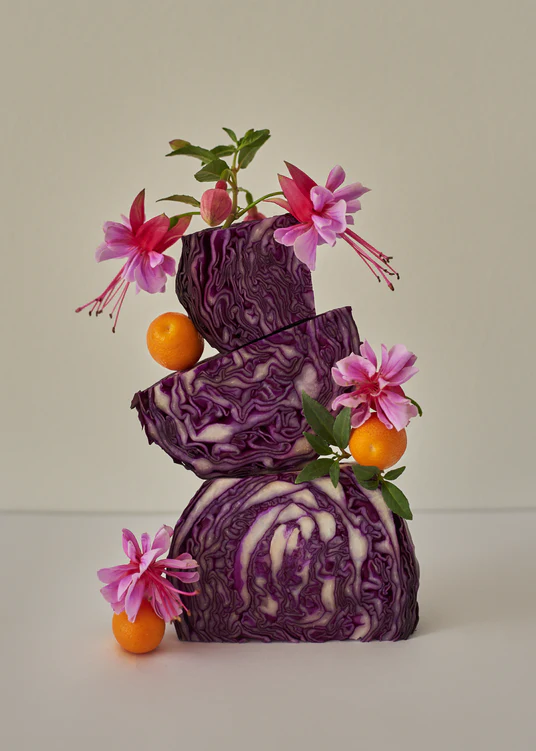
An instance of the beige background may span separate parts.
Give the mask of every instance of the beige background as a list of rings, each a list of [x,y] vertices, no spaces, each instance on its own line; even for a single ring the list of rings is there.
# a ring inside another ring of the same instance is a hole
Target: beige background
[[[2,4],[0,66],[2,81],[2,255],[1,294],[2,360],[1,459],[3,509],[138,510],[164,512],[170,524],[201,482],[148,445],[129,406],[131,395],[164,374],[145,351],[146,325],[163,310],[178,308],[171,284],[165,296],[129,295],[116,336],[111,335],[109,320],[74,316],[74,308],[102,290],[118,265],[92,261],[104,220],[117,219],[142,187],[147,188],[149,214],[160,210],[152,201],[168,193],[194,191],[193,161],[164,158],[168,139],[182,138],[210,146],[220,140],[219,126],[272,128],[273,137],[247,172],[254,193],[276,189],[276,173],[288,158],[321,181],[336,162],[372,189],[358,218],[358,231],[381,249],[393,253],[402,278],[394,294],[379,286],[349,248],[323,249],[314,279],[318,311],[351,303],[361,334],[377,346],[401,341],[418,354],[421,372],[411,384],[411,394],[423,404],[426,418],[411,425],[404,487],[416,509],[534,506],[529,472],[534,459],[534,211],[536,107],[534,97],[536,6],[533,2],[456,0],[438,1],[231,2],[34,0]]]

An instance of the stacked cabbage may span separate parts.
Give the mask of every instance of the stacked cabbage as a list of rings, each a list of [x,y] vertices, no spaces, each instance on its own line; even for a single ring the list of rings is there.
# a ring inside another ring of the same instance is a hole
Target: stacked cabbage
[[[208,343],[220,352],[232,351],[250,342],[315,315],[315,307],[311,276],[307,267],[297,259],[292,248],[274,242],[273,234],[276,229],[290,226],[297,221],[287,214],[258,221],[245,222],[226,229],[209,229],[185,236],[176,281],[177,296],[198,330]]]
[[[199,363],[189,371],[172,374],[134,396],[133,403],[150,443],[156,443],[174,459],[207,480],[188,506],[176,526],[171,555],[189,551],[200,564],[201,593],[192,599],[191,614],[176,626],[179,639],[201,641],[264,641],[391,640],[408,638],[417,625],[418,566],[406,522],[390,513],[378,491],[365,491],[357,483],[349,467],[344,468],[337,489],[325,478],[295,485],[297,471],[315,456],[302,434],[307,428],[301,405],[302,390],[328,408],[341,391],[329,374],[336,361],[359,350],[359,337],[349,308],[340,308],[315,317],[310,272],[290,250],[273,239],[274,229],[294,223],[289,215],[207,231],[186,237],[177,278],[177,293],[201,333],[223,354]]]
[[[135,395],[133,402],[150,443],[155,442],[178,463],[182,464],[202,478],[254,475],[300,467],[316,456],[302,434],[307,427],[300,404],[302,389],[326,407],[344,390],[335,384],[330,375],[332,364],[360,346],[358,334],[349,307],[331,311],[225,354],[201,362],[189,371],[173,373],[146,390]]]
[[[240,479],[221,479],[205,482],[189,505],[176,528],[171,548],[173,557],[187,550],[199,563],[203,578],[200,594],[191,600],[191,614],[176,625],[179,638],[194,641],[264,641],[393,640],[406,638],[414,631],[418,617],[417,595],[418,567],[406,522],[388,510],[379,491],[367,491],[359,487],[350,468],[344,467],[337,489],[328,478],[295,485],[296,472]]]

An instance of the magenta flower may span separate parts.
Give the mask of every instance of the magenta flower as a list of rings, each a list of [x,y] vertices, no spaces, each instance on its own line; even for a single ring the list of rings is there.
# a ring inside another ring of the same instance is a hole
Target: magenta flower
[[[334,167],[329,174],[325,187],[320,186],[310,177],[292,164],[286,163],[291,178],[279,174],[279,180],[285,199],[273,198],[267,200],[280,206],[293,215],[300,223],[289,228],[282,228],[275,231],[274,236],[277,241],[288,246],[293,246],[297,257],[313,271],[316,265],[316,251],[318,245],[326,244],[334,246],[338,238],[344,239],[355,250],[379,281],[383,278],[391,289],[395,288],[388,278],[389,275],[399,276],[389,263],[390,258],[376,249],[347,227],[355,223],[352,214],[361,209],[360,197],[370,190],[359,183],[354,183],[341,188],[345,178],[345,171],[339,166]]]
[[[129,563],[99,570],[97,574],[100,581],[106,584],[100,591],[116,613],[126,612],[129,621],[134,623],[142,601],[147,598],[158,616],[169,622],[181,615],[183,609],[187,610],[180,596],[193,596],[198,592],[188,592],[177,589],[164,576],[174,578],[186,583],[193,583],[199,580],[198,571],[193,571],[198,565],[189,553],[183,553],[174,559],[168,558],[155,560],[168,551],[173,531],[171,527],[163,525],[157,532],[152,543],[149,535],[145,532],[141,537],[141,548],[132,532],[123,528],[123,550],[129,559]]]
[[[131,207],[129,218],[122,216],[123,223],[105,222],[103,229],[106,238],[96,251],[96,260],[99,262],[115,258],[127,258],[126,262],[101,295],[75,310],[79,312],[90,306],[89,315],[94,312],[98,317],[111,302],[115,302],[109,317],[115,316],[113,331],[115,330],[121,308],[130,284],[136,282],[136,292],[143,290],[150,293],[163,292],[166,285],[167,277],[175,274],[176,263],[172,257],[165,255],[165,251],[170,247],[184,234],[191,220],[190,216],[182,217],[171,228],[169,219],[164,213],[145,222],[144,201],[146,191],[142,190],[134,200]]]
[[[366,422],[371,415],[372,410],[376,410],[378,417],[387,428],[394,428],[398,431],[406,427],[410,419],[418,415],[418,409],[406,395],[400,386],[419,371],[414,365],[417,357],[400,344],[394,346],[389,350],[382,344],[382,363],[377,371],[377,357],[366,340],[361,346],[361,355],[353,354],[337,362],[332,369],[333,380],[340,386],[353,387],[353,391],[343,394],[335,399],[332,404],[333,410],[345,405],[352,409],[351,427],[357,428]]]

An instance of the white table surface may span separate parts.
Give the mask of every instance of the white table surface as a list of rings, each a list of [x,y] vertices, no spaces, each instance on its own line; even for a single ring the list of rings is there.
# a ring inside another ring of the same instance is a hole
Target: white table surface
[[[536,747],[536,512],[419,513],[411,527],[421,565],[421,623],[415,636],[405,643],[366,643],[205,645],[179,643],[170,627],[159,650],[143,657],[126,654],[115,644],[110,627],[111,611],[99,593],[95,569],[122,562],[120,535],[122,526],[152,534],[161,523],[175,521],[147,515],[2,515],[2,614],[0,622],[0,748],[6,751],[53,749],[133,751],[162,748],[230,751],[368,749],[375,751],[496,751],[533,751]]]

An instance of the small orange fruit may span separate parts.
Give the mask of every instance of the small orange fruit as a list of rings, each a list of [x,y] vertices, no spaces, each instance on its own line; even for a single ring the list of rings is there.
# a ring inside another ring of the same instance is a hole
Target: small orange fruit
[[[129,621],[125,612],[113,615],[112,622],[112,629],[116,639],[123,649],[131,653],[140,654],[146,653],[156,649],[162,640],[165,630],[165,621],[157,615],[148,600],[143,600],[134,623]]]
[[[147,346],[153,359],[165,368],[176,371],[186,370],[194,366],[201,357],[204,347],[204,341],[189,318],[183,314],[175,312],[163,313],[151,322],[147,332]]]
[[[407,437],[405,428],[398,432],[395,428],[388,429],[374,413],[364,424],[352,431],[349,443],[349,450],[358,464],[368,466],[376,466],[382,471],[396,464],[405,452],[407,445]]]

